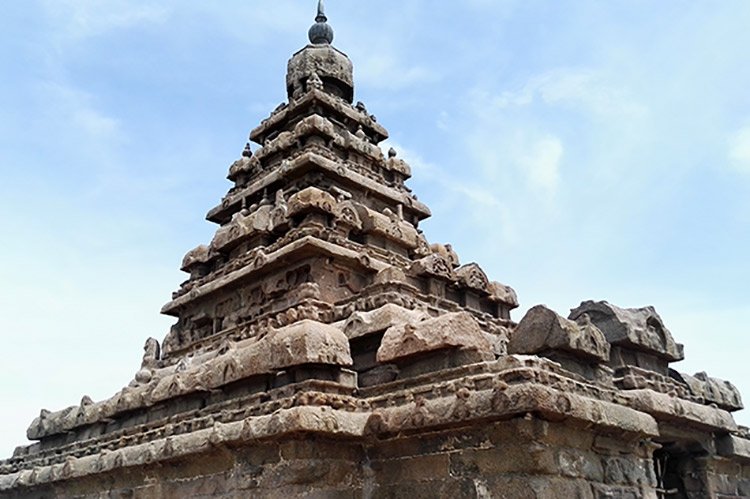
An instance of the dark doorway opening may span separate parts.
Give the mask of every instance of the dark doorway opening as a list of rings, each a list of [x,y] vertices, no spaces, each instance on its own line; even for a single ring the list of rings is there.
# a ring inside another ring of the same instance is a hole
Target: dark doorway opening
[[[660,499],[688,499],[684,481],[684,477],[690,462],[691,458],[690,454],[673,443],[665,443],[662,448],[654,452],[653,458],[654,468],[657,484],[657,497]]]

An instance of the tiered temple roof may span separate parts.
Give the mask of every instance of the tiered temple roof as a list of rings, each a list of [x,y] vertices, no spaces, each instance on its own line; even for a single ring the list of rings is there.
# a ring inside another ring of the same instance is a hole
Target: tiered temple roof
[[[736,425],[729,412],[743,408],[738,391],[730,384],[701,374],[689,376],[669,368],[684,355],[654,308],[625,309],[603,302],[584,302],[565,319],[544,306],[533,307],[518,325],[510,317],[519,300],[511,287],[491,280],[476,263],[462,264],[450,244],[430,244],[418,225],[431,214],[406,185],[412,171],[393,149],[384,153],[379,145],[389,134],[361,102],[354,103],[353,65],[346,55],[332,46],[333,34],[321,5],[307,45],[289,60],[286,82],[289,99],[250,133],[251,142],[229,169],[230,191],[206,217],[219,226],[212,241],[187,253],[181,267],[189,276],[161,311],[177,320],[161,344],[153,338],[146,341],[142,365],[129,385],[107,400],[96,402],[85,396],[79,404],[58,412],[43,411],[27,431],[34,444],[18,448],[12,458],[0,463],[0,493],[29,497],[73,490],[93,491],[117,473],[200,456],[217,448],[240,448],[304,433],[354,441],[365,447],[403,435],[482,426],[527,417],[573,425],[591,434],[618,435],[625,441],[653,443],[637,457],[653,467],[653,451],[660,445],[738,460],[750,460],[750,435]],[[613,495],[659,489],[659,476],[645,472],[645,478],[609,486]],[[273,494],[257,483],[246,488],[260,495]]]

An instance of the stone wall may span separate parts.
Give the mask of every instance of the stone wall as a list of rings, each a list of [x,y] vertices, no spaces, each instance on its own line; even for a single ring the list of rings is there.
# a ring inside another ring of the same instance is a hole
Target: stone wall
[[[371,464],[376,484],[371,497],[477,497],[532,498],[657,497],[650,491],[655,482],[648,446],[642,446],[640,441],[622,441],[613,436],[596,435],[585,428],[544,421],[529,417],[475,427],[465,431],[447,430],[426,435],[398,438],[382,442],[371,450]]]
[[[245,447],[221,447],[208,452],[153,465],[122,469],[93,478],[62,482],[53,487],[12,493],[1,497],[47,499],[61,497],[81,499],[120,498],[124,499],[155,498],[267,498],[316,497],[361,497],[362,483],[362,468],[359,463],[364,461],[365,451],[361,445],[312,437],[302,437],[282,442],[259,443]]]
[[[744,497],[750,497],[750,462],[742,464],[726,459],[717,458],[706,463],[707,467],[707,477],[709,489],[715,491],[717,499],[726,499]],[[697,490],[692,497],[706,497],[699,494],[704,491]]]
[[[364,442],[330,439],[319,436],[301,436],[278,442],[259,443],[242,447],[217,447],[209,452],[149,466],[123,469],[91,478],[59,483],[56,487],[12,494],[6,497],[137,498],[267,497],[374,498],[431,498],[438,497],[532,499],[579,498],[656,498],[656,479],[651,454],[655,446],[637,438],[596,433],[583,426],[564,422],[550,422],[529,416],[461,429],[450,429]],[[708,465],[709,479],[722,497],[740,497],[747,494],[750,483],[750,467],[717,458]]]

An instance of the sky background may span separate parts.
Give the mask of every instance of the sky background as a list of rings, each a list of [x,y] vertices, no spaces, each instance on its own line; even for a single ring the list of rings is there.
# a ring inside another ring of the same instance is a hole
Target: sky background
[[[335,42],[355,63],[356,95],[391,133],[390,141],[413,166],[412,189],[434,212],[423,227],[431,242],[451,242],[464,263],[478,261],[491,278],[514,286],[523,306],[512,315],[516,321],[534,304],[545,303],[563,315],[586,299],[604,299],[624,307],[655,305],[678,342],[684,343],[687,360],[672,367],[732,380],[750,401],[750,262],[750,3],[746,0],[701,1],[651,0],[464,0],[458,3],[417,0],[327,1]],[[84,394],[103,400],[129,382],[139,367],[146,337],[164,338],[173,320],[158,313],[185,276],[178,271],[183,254],[199,244],[209,242],[216,228],[203,219],[231,185],[225,179],[229,165],[240,156],[249,131],[286,98],[284,79],[287,59],[303,45],[316,8],[314,0],[153,1],[7,0],[0,17],[0,332],[3,342],[0,351],[0,458],[25,442],[25,430],[42,407],[55,411],[78,403]],[[750,426],[745,411],[736,420]]]

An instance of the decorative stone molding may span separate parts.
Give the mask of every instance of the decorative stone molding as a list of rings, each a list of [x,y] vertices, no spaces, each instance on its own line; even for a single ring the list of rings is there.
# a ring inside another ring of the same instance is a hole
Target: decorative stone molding
[[[487,276],[478,264],[474,263],[470,263],[456,269],[456,275],[460,284],[466,287],[483,293],[490,294],[492,290]]]

